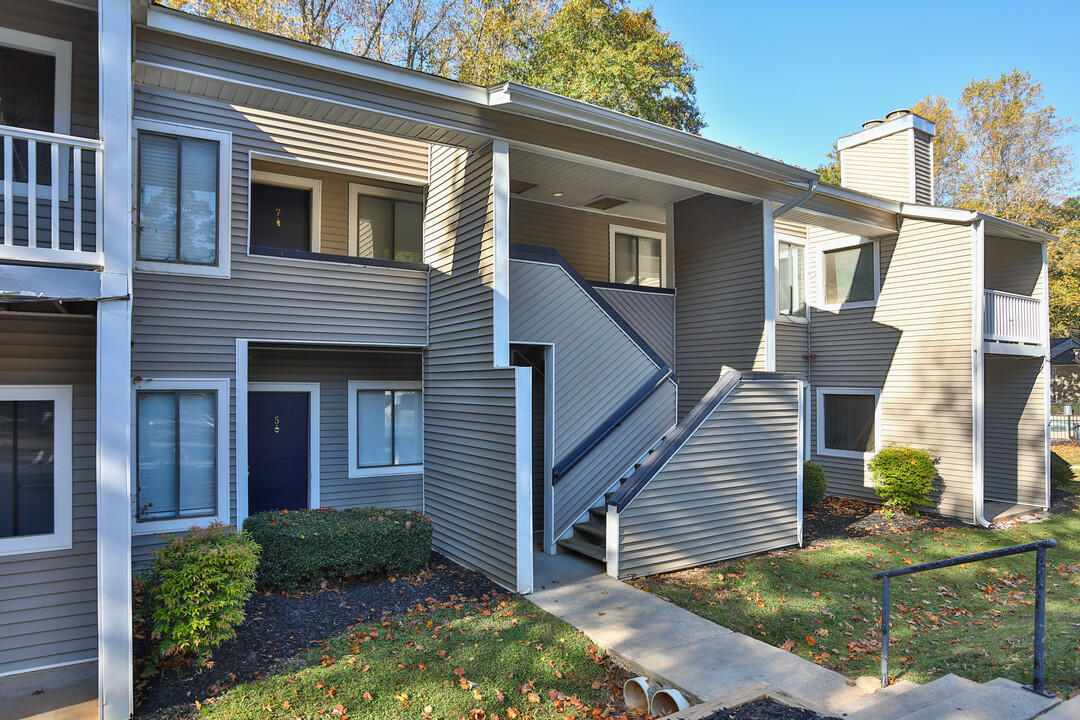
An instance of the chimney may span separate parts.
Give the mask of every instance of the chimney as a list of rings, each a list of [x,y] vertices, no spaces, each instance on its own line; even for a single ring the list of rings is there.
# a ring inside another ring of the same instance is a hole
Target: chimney
[[[905,109],[898,109],[888,114],[884,119],[866,121],[859,132],[840,138],[837,143],[840,158],[842,186],[870,194],[900,202],[933,205],[933,139],[936,129],[932,122]]]

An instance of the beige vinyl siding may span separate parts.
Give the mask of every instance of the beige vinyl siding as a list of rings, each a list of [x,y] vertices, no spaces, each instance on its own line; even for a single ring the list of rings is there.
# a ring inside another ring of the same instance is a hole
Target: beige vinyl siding
[[[881,291],[876,307],[811,312],[811,378],[814,389],[831,387],[881,389],[882,443],[908,443],[932,449],[940,459],[938,469],[945,486],[935,508],[938,512],[972,522],[972,441],[971,276],[971,227],[906,220],[899,236],[879,240]],[[816,391],[811,393],[812,459],[824,467],[831,493],[876,501],[863,459],[833,457],[817,453]],[[811,229],[810,286],[818,292],[818,243],[838,238],[835,234]]]
[[[1044,393],[1044,362],[1042,358],[1018,358],[986,355],[985,362],[984,416],[985,420],[984,495],[986,499],[1039,506],[1047,506],[1045,473],[1046,453]]]
[[[516,343],[554,343],[554,458],[557,465],[622,405],[650,383],[659,370],[656,364],[598,307],[561,267],[515,260],[511,262],[511,340]],[[556,536],[566,529],[584,512],[674,423],[675,386],[668,382],[554,486],[554,524]]]
[[[97,12],[52,2],[24,2],[6,5],[0,21],[0,27],[69,42],[72,46],[71,75],[70,130],[62,134],[98,139],[98,91]],[[82,152],[82,234],[83,250],[93,250],[96,242],[95,231],[95,164],[93,154]],[[51,206],[49,189],[39,185],[39,203],[37,215],[38,242],[49,242],[51,229]],[[69,193],[69,200],[60,202],[60,248],[73,249],[74,204]],[[13,207],[14,235],[23,243],[28,225],[26,203],[20,202]],[[60,155],[62,171],[69,182],[65,192],[70,193],[73,183],[71,177],[72,153],[64,152]],[[4,221],[5,208],[0,206],[0,224]],[[24,143],[16,143],[16,147],[25,147]]]
[[[298,349],[264,346],[250,350],[249,382],[318,382],[320,387],[320,506],[339,508],[374,506],[421,510],[423,505],[423,473],[349,478],[348,381],[421,381],[421,353],[388,351],[372,352],[346,351],[342,349]]]
[[[555,411],[554,455],[556,464],[594,430],[616,409],[639,390],[658,370],[657,366],[573,281],[560,267],[515,260],[510,262],[511,342],[516,343],[554,343]]]
[[[934,186],[933,182],[932,137],[915,130],[914,144],[915,156],[914,172],[915,176],[915,195],[914,202],[927,205],[934,204],[935,200],[933,196]]]
[[[512,197],[510,207],[510,228],[512,242],[554,248],[589,282],[610,282],[610,225],[624,226],[652,232],[665,233],[665,226],[635,219],[548,204]]]
[[[217,278],[138,272],[134,274],[132,375],[150,378],[225,378],[230,381],[231,517],[235,522],[235,373],[236,338],[374,345],[425,345],[427,336],[427,273],[423,271],[247,255],[249,152],[289,156],[299,160],[329,162],[372,173],[393,171],[420,182],[426,180],[427,149],[417,143],[264,112],[247,113],[244,109],[164,92],[149,93],[136,89],[136,117],[232,132],[231,199],[231,277]]]
[[[903,202],[911,202],[911,130],[905,130],[841,151],[842,186],[887,199]]]
[[[984,285],[986,289],[995,290],[1042,298],[1042,245],[1039,243],[987,235],[985,239]]]
[[[96,547],[95,320],[88,318],[0,314],[0,385],[72,385],[72,450],[72,549],[0,556],[0,675],[60,664],[97,658]]]
[[[807,235],[807,229],[805,225],[787,220],[782,217],[774,220],[774,229],[775,233],[785,235],[805,242]]]
[[[430,311],[430,341],[424,367],[424,401],[425,509],[434,524],[434,546],[451,558],[485,572],[507,587],[516,588],[516,393],[514,369],[493,369],[494,305],[493,155],[490,148],[477,152],[445,147],[431,148],[431,176],[425,219],[425,257],[431,268]]]
[[[793,372],[800,373],[805,376],[807,371],[807,325],[803,323],[797,323],[784,316],[779,316],[776,321],[776,372]]]
[[[745,381],[736,387],[619,517],[619,574],[623,576],[660,573],[798,544],[798,383],[791,381]]]
[[[678,280],[676,320],[676,368],[680,383],[679,416],[684,416],[716,382],[724,364],[739,370],[764,370],[764,312],[763,215],[761,206],[710,195],[702,195],[676,204],[674,214],[675,275]]]
[[[319,252],[335,255],[349,255],[349,244],[350,210],[349,185],[354,183],[406,192],[416,192],[416,202],[422,201],[422,188],[384,181],[377,178],[340,173],[313,166],[299,166],[268,162],[264,160],[254,160],[252,164],[255,170],[282,174],[321,181],[321,207],[319,217],[321,230]],[[252,245],[259,245],[258,238],[252,238]],[[426,163],[426,148],[421,148],[422,153]]]
[[[675,362],[674,323],[675,295],[639,291],[608,288],[595,288],[598,292],[665,362],[674,368]]]

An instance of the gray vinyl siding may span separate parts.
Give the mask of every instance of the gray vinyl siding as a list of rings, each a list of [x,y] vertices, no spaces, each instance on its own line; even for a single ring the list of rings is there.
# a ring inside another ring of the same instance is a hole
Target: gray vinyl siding
[[[93,11],[52,2],[8,3],[0,20],[0,27],[70,42],[72,46],[71,77],[70,131],[63,134],[95,139],[99,137],[98,122],[97,14]],[[92,153],[82,152],[82,249],[91,250],[95,248],[95,162]],[[37,216],[37,242],[46,243],[50,241],[51,223],[51,202],[48,188],[39,186],[39,202]],[[60,226],[59,247],[72,250],[74,229],[74,205],[69,194],[69,201],[61,198],[59,210]],[[13,202],[14,236],[21,244],[27,236],[27,206],[24,200]],[[68,179],[68,194],[73,186],[70,176],[72,159],[70,151],[60,154],[62,171]],[[7,210],[0,201],[0,224]]]
[[[832,387],[881,389],[882,443],[907,443],[931,449],[939,459],[938,469],[944,488],[934,507],[937,512],[972,522],[972,416],[971,301],[971,227],[906,220],[899,236],[880,239],[881,291],[876,307],[832,311],[812,310],[811,337],[811,379],[812,459],[825,469],[830,494],[876,501],[864,460],[817,454],[816,388]],[[838,238],[835,234],[811,229],[810,287],[818,291],[817,243]]]
[[[807,327],[805,323],[796,323],[783,316],[778,316],[775,326],[776,334],[776,372],[794,372],[806,375],[807,369]]]
[[[619,573],[623,576],[659,573],[798,544],[798,383],[791,381],[743,382],[738,385],[619,517]]]
[[[512,242],[554,248],[586,279],[592,282],[607,282],[611,280],[610,267],[610,225],[631,227],[646,231],[663,233],[666,229],[664,225],[602,213],[586,211],[512,197],[510,207],[510,228]]]
[[[317,382],[320,386],[320,507],[340,508],[375,506],[421,510],[423,506],[423,473],[349,478],[348,381],[421,381],[421,353],[384,351],[380,352],[360,352],[313,349],[299,350],[270,347],[252,349],[249,370],[249,382]]]
[[[511,341],[515,343],[554,343],[555,411],[554,455],[556,464],[593,431],[616,409],[639,390],[657,371],[657,366],[574,282],[559,266],[511,260],[510,280],[511,316]]]
[[[911,202],[911,130],[906,130],[841,151],[842,186],[887,199],[903,202]]]
[[[65,663],[97,658],[96,547],[95,320],[87,318],[12,315],[0,316],[0,385],[71,385],[73,390],[72,445],[72,549],[0,556],[0,675]]]
[[[914,146],[915,154],[915,195],[914,202],[927,205],[934,204],[933,189],[932,137],[915,130]]]
[[[1046,453],[1044,392],[1044,363],[1042,358],[1017,358],[986,355],[985,359],[984,428],[985,443],[984,458],[984,495],[985,499],[1040,506],[1047,506],[1045,473]]]
[[[763,219],[761,206],[710,195],[702,195],[676,204],[674,213],[675,267],[678,291],[676,317],[676,368],[680,383],[678,416],[683,417],[716,382],[724,365],[740,370],[764,370],[764,302]]]
[[[431,268],[430,309],[430,341],[424,367],[424,399],[425,509],[434,524],[434,546],[452,559],[485,572],[507,587],[516,588],[516,395],[514,369],[493,369],[494,309],[493,155],[490,148],[477,152],[445,147],[431,148],[431,175],[425,221],[425,257]]]
[[[133,375],[150,378],[223,378],[230,379],[231,517],[235,522],[235,396],[236,338],[302,342],[424,346],[427,335],[427,273],[423,271],[247,255],[249,151],[354,167],[360,180],[365,172],[393,172],[419,182],[426,180],[427,149],[416,143],[265,112],[251,112],[191,96],[159,92],[136,91],[136,117],[232,132],[231,200],[231,277],[219,278],[136,272],[133,280]]]
[[[664,361],[675,367],[675,295],[655,293],[627,289],[597,288],[597,291]]]

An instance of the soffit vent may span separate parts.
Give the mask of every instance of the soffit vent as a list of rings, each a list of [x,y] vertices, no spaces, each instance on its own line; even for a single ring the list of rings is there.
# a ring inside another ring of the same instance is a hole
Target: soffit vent
[[[625,204],[629,201],[613,197],[604,196],[591,201],[583,205],[585,207],[602,211],[606,211],[623,204]]]
[[[510,192],[513,194],[521,194],[537,186],[537,184],[519,180],[510,180]]]

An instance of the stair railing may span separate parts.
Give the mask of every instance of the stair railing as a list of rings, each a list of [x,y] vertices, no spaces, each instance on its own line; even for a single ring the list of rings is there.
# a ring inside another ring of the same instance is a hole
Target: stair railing
[[[963,564],[1036,551],[1034,653],[1033,683],[1025,688],[1046,697],[1056,697],[1044,690],[1044,643],[1045,621],[1046,565],[1046,549],[1058,547],[1055,539],[1045,539],[1036,542],[905,567],[875,573],[872,578],[883,581],[881,630],[882,634],[881,655],[881,687],[888,687],[888,663],[890,620],[890,580],[894,577],[950,567]]]

